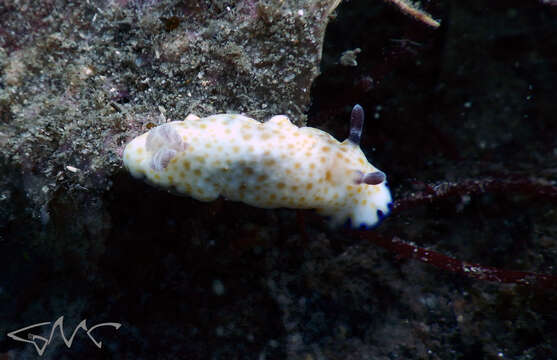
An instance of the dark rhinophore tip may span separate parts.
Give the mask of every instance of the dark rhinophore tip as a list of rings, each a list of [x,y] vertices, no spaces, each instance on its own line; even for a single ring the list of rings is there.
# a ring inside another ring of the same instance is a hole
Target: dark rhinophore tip
[[[364,110],[360,105],[356,104],[353,108],[351,113],[351,117],[349,135],[348,140],[357,145],[359,145],[364,121]]]
[[[380,171],[374,171],[376,172],[366,173],[361,181],[369,185],[378,185],[382,183],[386,180],[386,176],[384,172]]]
[[[378,170],[378,171],[373,172],[365,174],[362,173],[358,171],[358,177],[356,180],[356,184],[360,184],[364,183],[370,185],[378,185],[382,183],[386,180],[386,176],[384,172]]]

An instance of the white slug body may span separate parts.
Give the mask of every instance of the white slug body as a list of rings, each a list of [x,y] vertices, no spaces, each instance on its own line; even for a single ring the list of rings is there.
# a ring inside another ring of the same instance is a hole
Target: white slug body
[[[274,116],[264,124],[242,115],[232,114],[221,114],[200,118],[189,116],[185,121],[175,121],[161,125],[134,139],[125,147],[123,158],[125,166],[135,178],[144,178],[151,183],[202,201],[212,201],[220,196],[261,208],[280,208],[316,209],[320,213],[331,217],[333,224],[340,224],[350,219],[353,227],[371,227],[390,211],[391,195],[384,181],[384,175],[368,162],[358,144],[348,139],[341,143],[325,132],[311,127],[298,127],[292,124],[286,116]],[[383,176],[377,180],[376,174]]]

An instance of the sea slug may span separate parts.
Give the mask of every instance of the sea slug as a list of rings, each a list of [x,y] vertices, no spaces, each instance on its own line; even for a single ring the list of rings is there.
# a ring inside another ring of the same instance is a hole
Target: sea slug
[[[125,148],[123,156],[124,165],[135,178],[145,178],[150,183],[177,193],[187,195],[201,201],[211,201],[221,197],[262,208],[280,208],[315,209],[321,214],[329,216],[334,226],[350,220],[352,227],[370,227],[376,225],[388,212],[392,200],[385,174],[369,163],[359,145],[364,117],[363,107],[356,105],[352,111],[349,137],[341,143],[327,133],[312,127],[298,127],[292,124],[286,116],[278,115],[263,123],[239,114],[221,114],[200,118],[190,115],[183,121],[173,121],[156,127],[132,140]]]

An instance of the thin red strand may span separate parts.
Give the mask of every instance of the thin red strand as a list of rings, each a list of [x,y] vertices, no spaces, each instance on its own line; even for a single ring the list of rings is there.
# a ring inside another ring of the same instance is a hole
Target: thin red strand
[[[355,236],[368,240],[395,253],[402,258],[415,259],[453,273],[460,274],[470,278],[501,283],[511,283],[548,289],[557,289],[557,276],[553,275],[501,269],[476,263],[471,263],[447,256],[438,252],[417,246],[396,236],[389,239],[375,232],[365,231],[351,231]],[[436,202],[450,197],[480,194],[488,192],[505,192],[518,193],[534,197],[542,198],[547,201],[557,201],[557,186],[545,180],[518,177],[516,178],[500,179],[488,178],[476,180],[465,180],[461,182],[446,182],[430,185],[426,184],[424,191],[414,193],[407,197],[396,201],[393,207],[393,212],[399,212],[420,205]]]

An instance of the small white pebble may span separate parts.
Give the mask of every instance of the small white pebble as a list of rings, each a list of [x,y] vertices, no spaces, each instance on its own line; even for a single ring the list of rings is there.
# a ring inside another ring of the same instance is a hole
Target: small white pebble
[[[220,280],[216,279],[217,280],[214,280],[212,285],[213,291],[217,296],[222,296],[225,292],[225,288],[223,284]]]

